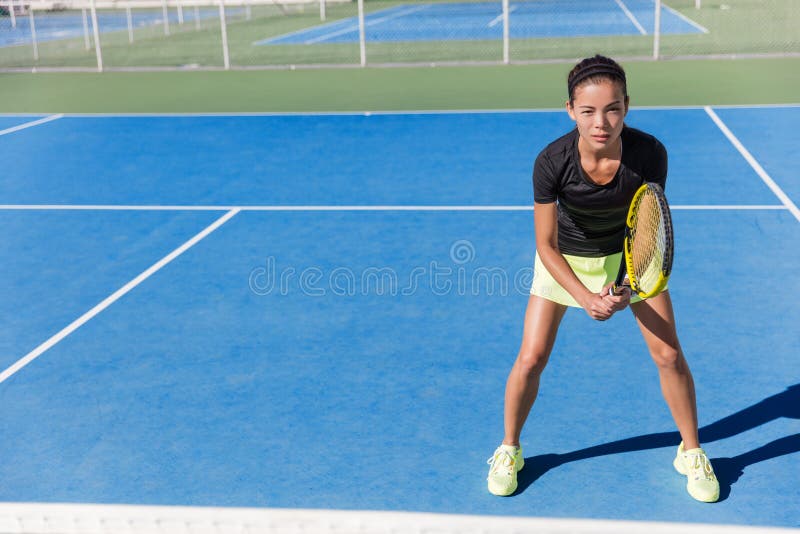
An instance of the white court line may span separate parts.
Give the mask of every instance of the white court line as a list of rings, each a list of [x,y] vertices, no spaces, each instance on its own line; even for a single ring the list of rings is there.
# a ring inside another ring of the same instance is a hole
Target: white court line
[[[290,32],[252,42],[251,45],[259,46],[269,44],[274,41],[299,34],[306,33],[328,27],[340,26],[344,24],[348,23],[348,19],[341,19],[325,24],[319,25]]]
[[[375,19],[365,21],[365,27],[389,20],[428,8],[431,5],[424,5],[408,9],[404,11],[395,13]],[[333,32],[331,32],[315,38],[306,41],[302,44],[313,44],[324,40],[328,38],[337,36],[358,29],[358,24]]]
[[[753,210],[785,210],[788,208],[783,205],[674,205],[670,206],[670,210],[716,210],[720,211]]]
[[[620,0],[614,0],[617,4],[631,21],[642,35],[646,35],[647,33],[646,31],[636,18],[629,10],[625,4]]]
[[[50,503],[0,503],[0,525],[9,527],[4,532],[24,533],[57,532],[124,532],[133,534],[185,532],[211,532],[219,534],[239,534],[245,532],[273,534],[290,532],[368,534],[398,532],[406,534],[480,532],[484,534],[532,533],[549,534],[637,534],[644,532],[651,534],[798,534],[799,529],[775,527],[622,520],[489,516],[414,512],[273,508],[231,508],[188,506],[159,506]]]
[[[769,175],[752,155],[710,107],[704,107],[706,112],[723,133],[750,165],[764,182],[773,192],[787,209],[793,214],[796,219],[800,222],[800,210]]]
[[[314,31],[329,27],[341,26],[344,24],[349,24],[350,17],[315,26],[309,27],[267,38],[252,42],[251,45],[256,45],[258,46],[272,43],[274,41],[295,35]],[[382,9],[371,13],[368,15],[373,15],[389,11],[394,12],[406,6],[397,6],[392,8]]]
[[[34,211],[38,210],[47,211],[71,210],[100,211],[265,211],[287,212],[328,211],[533,211],[533,205],[248,205],[233,206],[195,205],[62,205],[8,204],[0,206],[0,211],[5,210]],[[670,205],[671,210],[715,210],[724,211],[747,210],[780,210],[791,209],[784,205]]]
[[[91,309],[6,369],[0,375],[0,384],[6,380],[43,353],[51,348],[83,325],[159,270],[221,226],[238,213],[239,209],[232,209],[182,245],[141,273]]]
[[[796,108],[800,107],[800,103],[787,103],[783,104],[723,104],[713,105],[713,107],[720,109],[764,109],[787,108]],[[695,106],[699,108],[701,106]],[[663,109],[669,109],[668,107]]]
[[[73,118],[164,118],[177,117],[181,118],[202,117],[303,117],[326,116],[345,116],[424,115],[473,114],[499,114],[522,113],[528,114],[564,112],[564,107],[557,108],[529,108],[463,109],[441,110],[373,110],[347,111],[334,111],[238,112],[177,112],[157,113],[153,112],[137,113],[65,113],[61,116]],[[800,107],[800,103],[787,103],[783,104],[712,104],[715,109],[776,109],[785,108],[790,109]],[[654,106],[644,105],[638,106],[632,105],[629,110],[655,111],[686,110],[703,110],[705,106],[701,105],[690,105]],[[0,113],[0,117],[16,117],[20,114],[6,114]]]
[[[59,119],[65,116],[63,114],[56,114],[40,119],[9,128],[8,129],[0,130],[0,136],[5,135],[19,131],[28,128],[39,125]]]
[[[487,27],[493,27],[499,23],[503,18],[504,14],[500,14],[491,21],[489,23]],[[513,12],[517,9],[518,6],[510,6],[508,12],[509,14]]]
[[[708,29],[696,22],[674,9],[667,5],[662,1],[662,6],[686,22],[702,32],[706,34],[711,33]]]

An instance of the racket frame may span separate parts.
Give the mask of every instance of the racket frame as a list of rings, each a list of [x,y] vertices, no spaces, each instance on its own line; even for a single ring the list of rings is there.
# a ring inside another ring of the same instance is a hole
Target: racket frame
[[[674,253],[674,235],[670,210],[663,189],[658,183],[646,182],[636,191],[629,207],[624,233],[623,252],[617,277],[609,292],[611,296],[618,295],[621,288],[628,287],[643,299],[649,298],[658,294],[665,288],[671,272]],[[632,255],[632,231],[636,222],[639,206],[642,198],[649,189],[653,190],[661,212],[667,236],[667,245],[664,254],[664,261],[655,286],[649,291],[642,290],[635,272]],[[624,282],[627,275],[627,283]]]

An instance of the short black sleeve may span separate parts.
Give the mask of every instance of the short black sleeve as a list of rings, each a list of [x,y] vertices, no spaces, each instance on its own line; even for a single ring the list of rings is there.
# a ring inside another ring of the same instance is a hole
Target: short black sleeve
[[[667,152],[663,144],[653,137],[654,144],[653,151],[654,156],[651,161],[651,168],[648,173],[647,181],[658,183],[661,187],[665,189],[668,167],[668,159]]]
[[[534,201],[537,203],[552,203],[557,201],[558,189],[557,191],[558,180],[552,162],[548,157],[545,151],[542,151],[536,159],[534,164],[533,177]]]

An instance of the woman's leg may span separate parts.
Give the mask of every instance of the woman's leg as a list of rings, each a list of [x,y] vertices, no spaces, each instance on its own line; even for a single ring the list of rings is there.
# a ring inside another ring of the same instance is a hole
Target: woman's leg
[[[655,297],[630,305],[650,353],[658,369],[662,393],[683,440],[686,449],[699,448],[697,415],[694,382],[677,337],[674,314],[669,293],[665,291]]]
[[[519,443],[520,433],[538,393],[539,379],[553,347],[559,324],[567,307],[536,296],[530,296],[525,318],[522,344],[518,355],[508,377],[505,396],[505,438],[488,462],[491,466],[488,478],[488,488],[491,493],[501,496],[511,495],[517,488],[517,472],[524,467],[524,460]]]
[[[523,336],[520,350],[508,377],[505,395],[505,436],[503,441],[505,445],[518,446],[522,428],[527,418],[538,393],[540,376],[546,365],[554,344],[559,326],[567,307],[537,296],[530,296],[525,316]]]
[[[707,455],[700,447],[698,436],[698,426],[695,391],[693,379],[677,338],[674,315],[669,294],[665,291],[657,296],[631,306],[651,355],[658,368],[662,392],[681,435],[683,442],[673,463],[677,471],[687,477],[687,490],[692,497],[703,502],[716,502],[719,497],[719,484]]]

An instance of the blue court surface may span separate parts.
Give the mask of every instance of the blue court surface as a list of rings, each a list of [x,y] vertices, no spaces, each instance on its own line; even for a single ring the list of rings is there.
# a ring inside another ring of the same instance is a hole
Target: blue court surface
[[[509,6],[509,35],[511,39],[653,34],[656,4],[651,0],[574,0],[512,1]],[[365,40],[370,41],[420,41],[501,39],[503,35],[502,2],[475,2],[471,3],[412,3],[365,14]],[[255,45],[276,44],[308,44],[342,42],[357,42],[359,38],[358,18],[348,18],[256,42]],[[661,33],[700,33],[709,31],[673,9],[661,6]]]
[[[633,109],[626,122],[660,137],[671,154],[667,190],[677,233],[676,263],[670,286],[682,342],[697,385],[702,440],[722,484],[721,502],[711,505],[693,502],[671,464],[679,436],[660,393],[657,374],[630,313],[624,311],[606,323],[593,322],[581,309],[568,312],[523,437],[527,463],[516,495],[499,499],[486,492],[487,459],[502,439],[503,395],[507,374],[518,350],[534,252],[530,171],[536,152],[571,126],[564,111],[244,115],[0,117],[2,265],[0,353],[1,503],[75,503],[390,511],[799,527],[800,419],[798,268],[800,261],[800,183],[793,129],[800,119],[800,107]]]
[[[85,36],[84,21],[81,12],[73,12],[67,13],[49,13],[35,12],[34,22],[37,42],[77,38]],[[22,16],[18,15],[16,19],[16,27],[12,27],[9,18],[3,19],[3,26],[0,30],[0,47],[24,45],[33,43],[30,19],[27,15]],[[106,11],[97,13],[99,32],[104,33],[128,30],[126,11],[122,10],[112,12]],[[164,24],[163,12],[159,10],[134,10],[131,14],[131,21],[133,29]],[[220,11],[211,7],[198,10],[197,16],[202,20],[218,17]],[[193,8],[185,8],[183,14],[184,23],[194,23],[196,14]],[[169,23],[173,25],[179,24],[179,17],[177,11],[171,9],[168,15]],[[91,17],[87,10],[87,25],[90,35],[92,31]]]

